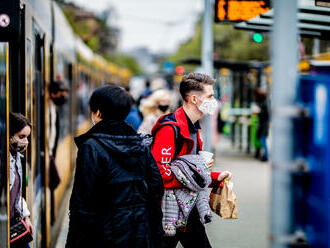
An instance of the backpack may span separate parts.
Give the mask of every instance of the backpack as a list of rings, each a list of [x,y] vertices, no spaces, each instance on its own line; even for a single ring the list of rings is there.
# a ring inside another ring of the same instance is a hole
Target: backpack
[[[174,129],[175,137],[175,152],[173,160],[178,156],[182,149],[183,145],[183,139],[180,133],[180,128],[174,125],[168,124],[169,125]],[[139,134],[139,135],[142,139],[142,143],[150,150],[154,140],[154,136],[149,134]]]

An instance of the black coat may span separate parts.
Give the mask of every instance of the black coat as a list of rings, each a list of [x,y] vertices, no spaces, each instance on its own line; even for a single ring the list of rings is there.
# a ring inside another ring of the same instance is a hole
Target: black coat
[[[269,132],[269,128],[270,116],[267,103],[266,102],[258,104],[260,108],[260,112],[258,115],[259,120],[258,122],[257,137],[259,138],[263,136],[265,136],[267,137]]]
[[[162,216],[160,205],[163,194],[163,182],[158,168],[149,150],[142,144],[141,139],[132,128],[122,121],[101,121],[85,134],[74,139],[78,147],[78,152],[73,190],[70,201],[70,217],[69,230],[66,247],[121,247],[158,247],[157,241],[162,234],[162,226],[161,222]]]

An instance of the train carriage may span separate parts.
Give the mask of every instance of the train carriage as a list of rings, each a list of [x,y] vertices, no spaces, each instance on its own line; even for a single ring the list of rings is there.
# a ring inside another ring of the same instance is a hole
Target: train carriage
[[[91,51],[73,32],[60,8],[55,2],[48,0],[5,0],[0,2],[0,134],[1,138],[0,147],[0,247],[9,247],[9,126],[9,112],[19,112],[25,115],[32,123],[29,149],[26,151],[24,168],[23,193],[31,213],[31,218],[35,232],[31,247],[52,247],[56,239],[62,218],[65,213],[65,203],[68,197],[68,190],[72,177],[76,152],[73,143],[73,137],[89,127],[88,104],[88,97],[93,88],[110,81],[120,82],[124,77],[125,81],[131,75],[129,71],[119,68]],[[53,192],[49,190],[49,163],[52,147],[48,140],[49,130],[49,103],[47,87],[51,82],[59,79],[66,82],[70,89],[67,103],[58,109],[61,117],[59,132],[59,139],[55,158],[61,182]]]

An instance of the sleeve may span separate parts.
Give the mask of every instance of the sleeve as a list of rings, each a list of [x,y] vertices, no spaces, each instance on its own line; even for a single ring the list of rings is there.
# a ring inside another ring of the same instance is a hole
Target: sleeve
[[[148,151],[147,161],[146,180],[148,185],[150,197],[151,195],[153,199],[160,200],[162,199],[164,192],[164,186],[162,178],[156,162],[149,150]]]
[[[20,199],[18,203],[18,205],[19,203],[21,207],[22,205],[22,216],[20,217],[24,218],[30,216],[30,212],[28,208],[25,200],[23,199],[25,198],[20,197]]]
[[[151,150],[160,172],[164,183],[164,188],[182,188],[183,186],[176,178],[170,169],[170,163],[172,162],[175,152],[175,137],[174,130],[169,124],[160,128],[154,137],[154,141],[152,145]]]
[[[148,187],[148,195],[149,193],[148,202],[149,222],[151,229],[151,238],[155,244],[160,240],[163,234],[162,221],[163,213],[162,215],[161,203],[164,192],[164,187],[161,174],[160,173],[157,165],[150,151],[148,149],[146,176],[146,180]]]
[[[210,185],[208,186],[211,188],[215,186],[218,182],[218,180],[217,180],[221,172],[211,172],[211,177],[212,181]]]
[[[98,181],[101,174],[100,167],[98,163],[97,154],[95,147],[91,144],[84,144],[78,149],[78,153],[76,163],[76,169],[73,188],[70,203],[70,211],[73,211],[77,213],[81,213],[86,214],[95,212],[94,202],[96,191]]]

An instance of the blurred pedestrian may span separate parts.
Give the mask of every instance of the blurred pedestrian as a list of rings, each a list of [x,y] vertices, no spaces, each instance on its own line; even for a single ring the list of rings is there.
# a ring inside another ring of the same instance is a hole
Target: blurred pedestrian
[[[152,152],[157,163],[163,179],[165,190],[185,188],[174,175],[171,169],[171,163],[179,157],[189,154],[198,154],[202,149],[202,142],[199,131],[200,127],[199,120],[205,115],[213,115],[217,108],[217,102],[214,97],[214,93],[213,88],[214,80],[210,77],[204,74],[196,73],[191,73],[184,76],[180,84],[180,91],[183,101],[183,107],[181,107],[174,112],[160,118],[152,129],[152,133],[154,137],[154,141],[151,148]],[[163,236],[162,241],[162,247],[171,248],[175,248],[179,241],[185,247],[197,247],[202,248],[207,247],[211,247],[204,226],[201,222],[197,208],[195,205],[189,215],[185,228],[177,230],[175,236]],[[227,177],[231,179],[231,173],[227,171],[221,172],[211,172],[211,177],[214,184],[215,184]],[[168,210],[165,205],[162,210],[166,213],[171,210],[170,205]],[[211,159],[208,165],[211,168],[215,161]]]
[[[145,83],[145,87],[143,91],[140,95],[138,99],[136,104],[138,109],[140,109],[140,105],[143,100],[150,96],[153,92],[151,89],[151,83],[149,78],[146,78]],[[141,114],[141,118],[143,119],[143,117]]]
[[[48,109],[47,121],[48,127],[48,135],[49,161],[49,185],[51,200],[51,204],[50,208],[51,210],[51,223],[53,224],[55,220],[55,196],[54,192],[60,183],[60,178],[57,167],[56,162],[56,153],[59,139],[60,129],[60,119],[59,108],[64,105],[67,101],[69,88],[66,83],[62,80],[59,74],[56,81],[50,83],[48,87],[49,94]]]
[[[10,191],[10,226],[17,224],[20,220],[24,220],[30,231],[31,237],[33,236],[33,226],[30,219],[30,212],[28,208],[25,200],[22,196],[23,180],[23,170],[24,170],[22,162],[24,155],[23,155],[29,144],[28,139],[30,135],[31,131],[31,124],[22,114],[18,113],[10,113],[10,132],[10,138],[9,142],[10,152],[10,177],[9,181]],[[17,240],[20,244],[18,245],[11,245],[11,247],[29,247],[28,243]]]
[[[142,119],[137,108],[134,98],[131,96],[130,95],[131,101],[131,107],[130,111],[125,120],[126,123],[130,125],[136,130],[138,130],[142,122]]]
[[[141,93],[140,98],[143,99],[144,99],[151,95],[154,92],[151,89],[151,84],[150,79],[147,78],[145,82],[145,88],[143,92]]]
[[[257,108],[256,112],[258,116],[257,137],[262,147],[262,152],[260,156],[260,150],[257,149],[256,153],[256,157],[262,156],[260,158],[261,161],[268,161],[269,157],[268,152],[267,142],[267,138],[269,133],[269,123],[270,121],[269,110],[267,102],[267,93],[263,90],[259,88],[255,90],[255,100],[257,104],[258,108]]]
[[[151,132],[152,128],[159,118],[161,116],[165,114],[169,113],[169,108],[171,101],[171,96],[169,91],[168,90],[160,89],[151,94],[150,96],[141,103],[140,109],[143,115],[143,121],[139,129],[138,128],[138,133],[151,134]]]
[[[130,111],[130,96],[123,88],[114,85],[100,87],[93,92],[89,102],[93,127],[86,133],[76,138],[75,141],[78,147],[78,152],[73,189],[70,201],[70,220],[66,247],[159,247],[157,243],[162,233],[162,226],[161,222],[162,216],[160,204],[163,194],[163,185],[160,173],[149,149],[142,144],[142,140],[133,128],[123,121]]]
[[[56,80],[58,81],[51,82],[48,88],[49,93],[48,110],[48,136],[49,144],[48,142],[49,147],[50,155],[55,158],[56,157],[56,153],[59,136],[60,123],[59,112],[58,108],[62,106],[67,102],[68,98],[68,94],[69,88],[65,82],[61,80]]]

